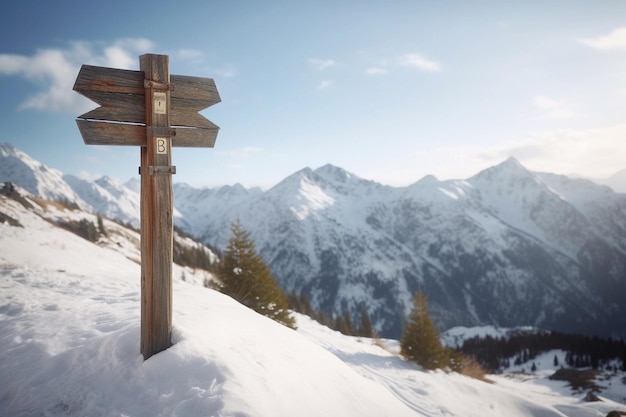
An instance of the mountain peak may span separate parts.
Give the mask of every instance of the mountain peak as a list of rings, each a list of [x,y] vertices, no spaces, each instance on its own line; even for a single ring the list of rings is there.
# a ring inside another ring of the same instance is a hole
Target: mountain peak
[[[475,181],[492,181],[498,178],[507,181],[524,178],[534,177],[532,173],[528,170],[514,157],[510,157],[502,163],[486,169],[485,169],[469,179]]]
[[[486,170],[492,170],[500,173],[517,174],[528,174],[529,172],[517,159],[513,157],[509,157],[508,159],[497,165]]]
[[[34,159],[22,151],[10,144],[6,143],[0,143],[0,181],[9,181],[21,186],[33,195],[52,200],[62,200],[77,203],[80,207],[85,203],[80,201],[72,189],[62,178],[63,174],[59,171],[48,166]]]
[[[17,154],[17,150],[14,146],[9,143],[4,143],[0,142],[0,155],[1,155],[5,157],[11,155],[15,156]]]
[[[519,169],[520,168],[525,169],[521,163],[514,157],[510,157],[500,164],[499,165],[507,167]]]
[[[423,177],[419,180],[416,182],[411,185],[413,186],[431,186],[436,185],[441,183],[437,177],[429,174]]]
[[[333,180],[341,182],[345,182],[354,176],[342,168],[341,168],[331,164],[326,164],[319,168],[314,171],[315,174],[325,178],[326,179]]]
[[[226,185],[218,188],[216,195],[223,198],[224,197],[229,196],[230,199],[237,196],[241,197],[242,196],[246,196],[249,194],[247,189],[243,185],[239,183],[235,183],[234,185]]]
[[[122,185],[120,182],[115,179],[108,176],[103,176],[93,182],[105,188],[110,187],[121,187]]]

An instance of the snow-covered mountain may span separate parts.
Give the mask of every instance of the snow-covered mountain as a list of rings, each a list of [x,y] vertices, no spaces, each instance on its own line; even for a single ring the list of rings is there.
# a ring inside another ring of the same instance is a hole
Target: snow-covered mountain
[[[356,321],[365,306],[380,335],[398,338],[412,305],[412,295],[420,288],[428,295],[430,312],[439,328],[493,324],[508,327],[528,325],[557,330],[626,337],[626,201],[626,196],[586,180],[529,171],[513,158],[467,179],[440,181],[430,175],[407,187],[395,188],[365,180],[332,165],[298,171],[267,191],[245,188],[240,185],[197,189],[184,184],[174,184],[174,203],[177,210],[176,225],[214,247],[224,248],[230,236],[230,225],[237,217],[253,237],[258,250],[285,289],[309,295],[313,307],[341,315],[348,310]],[[138,200],[137,188],[114,194],[102,179],[95,183],[74,181],[58,173],[50,178],[61,178],[69,188],[63,198],[114,217],[138,218],[131,203],[115,210],[115,202]],[[19,185],[35,175],[24,167],[22,176],[0,176],[0,181],[12,181]],[[31,170],[57,173],[43,165],[30,163]],[[26,159],[14,148],[12,155],[0,161]]]
[[[367,308],[380,334],[397,338],[411,306],[412,295],[421,287],[428,296],[431,313],[440,328],[494,324],[502,326],[530,325],[567,331],[622,336],[626,327],[626,303],[621,296],[626,289],[626,197],[589,181],[529,171],[513,158],[465,180],[439,181],[431,175],[404,189],[389,187],[359,178],[337,167],[327,165],[316,170],[304,169],[290,176],[268,191],[244,197],[229,210],[222,206],[223,215],[208,215],[188,230],[212,245],[224,247],[228,234],[228,225],[237,215],[252,234],[260,252],[286,290],[307,293],[315,307],[340,314],[348,310],[357,320],[362,307]],[[183,217],[192,225],[194,214],[178,206]],[[204,205],[216,204],[209,198]]]
[[[128,187],[111,178],[104,177],[94,181],[79,178],[73,175],[65,174],[38,161],[11,145],[6,143],[0,143],[0,182],[11,182],[18,185],[34,195],[46,199],[63,201],[76,204],[81,209],[94,212],[139,227],[139,192]]]
[[[296,315],[298,330],[294,331],[248,309],[227,296],[202,286],[204,272],[173,265],[173,346],[144,362],[140,352],[140,267],[138,263],[137,232],[104,218],[102,224],[107,233],[93,243],[57,226],[59,220],[96,222],[96,215],[34,198],[18,187],[7,187],[11,192],[0,192],[0,382],[0,416],[171,416],[306,417],[329,416],[356,417],[381,416],[522,417],[603,416],[610,412],[625,411],[626,386],[621,372],[600,372],[596,379],[598,401],[583,401],[588,391],[569,387],[567,382],[549,379],[555,372],[554,357],[565,363],[565,351],[549,351],[533,359],[536,372],[499,375],[489,375],[492,384],[445,371],[426,371],[398,355],[398,341],[343,336],[302,315]],[[450,335],[456,338],[473,331],[455,329]],[[519,365],[530,370],[530,362]]]
[[[613,175],[607,178],[597,181],[611,187],[615,191],[621,193],[626,193],[626,169],[624,169],[619,171]]]
[[[63,175],[65,181],[86,204],[83,208],[90,210],[110,218],[119,220],[137,227],[139,226],[139,219],[138,215],[140,209],[138,192],[130,189],[123,184],[116,180],[108,177],[103,177],[94,181],[82,179],[72,175]]]
[[[0,143],[0,182],[10,181],[20,186],[36,196],[47,199],[54,200],[61,200],[78,204],[81,208],[86,208],[87,204],[80,198],[68,183],[64,180],[62,172],[56,169],[51,168],[40,162],[35,160],[25,153],[7,143]]]

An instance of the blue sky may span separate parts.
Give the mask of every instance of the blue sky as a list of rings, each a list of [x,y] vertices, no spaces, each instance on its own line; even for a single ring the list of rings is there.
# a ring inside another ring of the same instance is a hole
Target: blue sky
[[[431,173],[440,179],[466,178],[513,155],[529,169],[597,178],[607,177],[626,167],[626,1],[422,1],[418,0],[360,1],[114,1],[105,2],[60,2],[20,1],[0,15],[0,106],[2,126],[0,142],[9,142],[39,160],[66,173],[95,177],[107,175],[124,181],[136,175],[140,151],[133,147],[84,145],[74,121],[77,116],[97,106],[71,90],[81,64],[136,69],[143,52],[170,55],[170,73],[214,78],[223,101],[200,113],[221,127],[215,148],[173,149],[172,158],[178,169],[173,181],[211,187],[237,183],[268,188],[299,169],[333,163],[363,178],[395,186],[408,185]]]

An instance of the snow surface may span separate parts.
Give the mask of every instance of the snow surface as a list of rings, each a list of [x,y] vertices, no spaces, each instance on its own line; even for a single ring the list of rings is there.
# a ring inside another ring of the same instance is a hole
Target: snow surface
[[[139,353],[140,267],[136,261],[136,249],[127,244],[93,244],[59,228],[16,203],[0,195],[0,209],[26,227],[0,226],[0,416],[299,416],[377,416],[511,416],[602,416],[614,409],[626,410],[624,405],[610,400],[588,403],[582,401],[583,394],[573,396],[563,384],[538,375],[521,378],[493,376],[494,385],[443,371],[427,372],[397,356],[397,341],[345,337],[303,316],[296,314],[299,330],[293,331],[257,314],[224,295],[178,277],[196,272],[174,266],[174,316],[173,347],[144,361]],[[46,213],[55,216],[76,216],[75,212]],[[626,397],[626,389],[623,384],[615,395]]]
[[[197,189],[184,184],[174,184],[175,225],[214,247],[224,249],[231,234],[230,225],[238,218],[254,238],[258,251],[286,290],[307,293],[314,308],[357,317],[366,305],[374,327],[381,335],[399,337],[403,321],[412,307],[412,295],[420,285],[429,287],[431,312],[436,324],[442,328],[460,325],[526,325],[623,337],[626,307],[609,295],[624,293],[620,280],[626,244],[626,197],[585,180],[529,171],[513,158],[467,179],[440,181],[430,175],[408,187],[394,188],[365,180],[332,165],[297,171],[269,190],[247,189],[240,185]],[[0,181],[11,181],[38,195],[75,202],[81,208],[139,226],[139,199],[137,178],[123,185],[107,177],[91,182],[60,173],[29,157],[9,144],[0,144]],[[596,283],[600,275],[613,290],[602,291],[603,286]],[[329,277],[335,277],[337,285],[328,286]]]

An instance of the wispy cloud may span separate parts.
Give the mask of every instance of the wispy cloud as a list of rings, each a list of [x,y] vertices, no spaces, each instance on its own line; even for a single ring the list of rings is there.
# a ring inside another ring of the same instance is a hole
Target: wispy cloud
[[[551,119],[565,119],[573,117],[574,113],[571,108],[570,104],[564,100],[560,100],[542,95],[537,95],[533,97],[532,102],[533,106],[540,111],[538,119],[546,120]]]
[[[418,53],[407,53],[398,58],[397,63],[398,66],[415,68],[422,71],[431,72],[437,72],[441,71],[441,65],[437,62],[429,59]]]
[[[8,54],[0,54],[0,75],[22,77],[40,87],[39,91],[24,99],[18,106],[22,109],[31,109],[60,112],[82,112],[94,107],[93,103],[71,90],[81,64],[88,64],[116,68],[129,69],[138,67],[137,54],[147,52],[152,46],[152,42],[142,38],[134,39],[126,38],[117,40],[111,44],[100,47],[88,42],[71,42],[66,49],[40,49],[31,56]]]
[[[329,88],[333,83],[333,81],[331,80],[323,80],[318,84],[317,89],[320,90],[324,90]]]
[[[332,59],[325,59],[312,58],[308,59],[308,61],[314,68],[321,71],[335,66],[337,65],[337,62]]]
[[[380,67],[371,67],[366,69],[366,74],[371,75],[386,75],[388,72],[388,70],[384,68]]]
[[[386,59],[381,61],[376,65],[366,68],[365,73],[368,75],[386,75],[391,73],[395,69],[402,67],[410,68],[425,72],[438,72],[442,71],[442,67],[439,62],[429,59],[418,53],[407,53],[390,60]]]
[[[144,38],[123,38],[115,41],[112,45],[105,47],[103,56],[98,56],[97,51],[92,49],[91,55],[93,60],[99,63],[97,65],[108,66],[115,68],[132,69],[138,67],[138,54],[148,53],[154,46],[153,42]]]
[[[111,44],[98,47],[94,44],[86,42],[71,42],[66,49],[39,49],[31,56],[11,54],[0,54],[0,75],[21,77],[42,88],[37,92],[17,105],[22,109],[32,109],[59,112],[82,112],[94,107],[93,103],[72,91],[73,85],[81,64],[87,64],[117,68],[128,69],[137,68],[138,64],[137,54],[148,52],[154,46],[151,41],[141,38],[126,38],[116,40]]]
[[[626,124],[588,129],[561,129],[532,133],[522,140],[505,142],[496,146],[488,147],[483,151],[475,152],[475,157],[488,161],[502,160],[510,156],[516,157],[528,168],[533,170],[566,174],[576,174],[593,178],[600,178],[607,177],[620,170],[625,168],[623,156],[626,152],[626,143],[623,139],[626,135]]]
[[[213,74],[226,78],[230,78],[235,76],[236,72],[234,67],[228,64],[227,64],[220,67],[215,67],[211,68],[211,74]]]
[[[491,144],[467,144],[456,146],[433,148],[423,148],[413,154],[412,167],[398,164],[397,169],[406,168],[406,176],[392,179],[394,183],[405,185],[426,174],[432,174],[441,179],[465,179],[486,168],[502,162],[510,157],[515,157],[527,168],[534,171],[555,173],[565,175],[577,175],[589,178],[606,178],[626,167],[623,156],[626,152],[626,124],[615,125],[589,129],[558,129],[539,132],[532,132],[517,140],[501,141]]]
[[[203,61],[204,59],[204,54],[202,51],[194,49],[180,49],[177,53],[177,54],[180,59],[192,62],[196,62]]]
[[[602,51],[619,50],[626,50],[626,27],[622,27],[613,30],[607,35],[590,38],[585,38],[578,40],[583,44],[594,49]]]
[[[220,66],[215,66],[211,64],[202,50],[194,49],[188,49],[182,48],[175,52],[174,55],[177,61],[183,61],[198,70],[202,74],[207,74],[211,77],[216,76],[224,78],[229,78],[234,77],[236,72],[234,67],[227,63]]]

